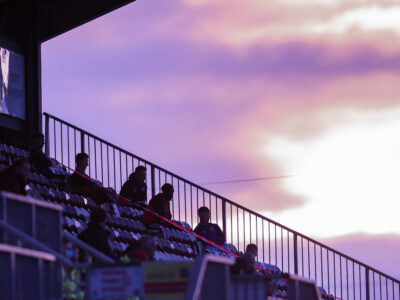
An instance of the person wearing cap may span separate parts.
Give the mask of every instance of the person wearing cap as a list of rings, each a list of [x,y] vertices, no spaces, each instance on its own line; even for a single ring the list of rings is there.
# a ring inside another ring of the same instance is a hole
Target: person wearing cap
[[[172,217],[170,209],[170,202],[173,198],[174,189],[172,185],[166,182],[161,188],[162,192],[153,197],[150,201],[147,207],[152,211],[160,215],[165,218],[170,220]],[[142,217],[144,224],[149,225],[149,224],[162,221],[163,220],[149,211],[145,211]]]
[[[91,209],[90,217],[90,221],[86,229],[81,232],[78,236],[79,239],[101,252],[110,257],[113,257],[112,252],[110,248],[109,241],[109,236],[110,234],[104,227],[107,215],[105,210],[100,207],[95,207]]]
[[[218,245],[223,245],[225,242],[225,238],[224,234],[218,225],[213,223],[210,223],[210,211],[208,207],[203,206],[198,209],[198,217],[199,215],[200,223],[195,227],[194,232],[201,236],[202,236]]]

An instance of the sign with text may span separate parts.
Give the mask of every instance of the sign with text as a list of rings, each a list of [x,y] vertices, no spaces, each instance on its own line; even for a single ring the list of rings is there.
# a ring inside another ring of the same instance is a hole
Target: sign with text
[[[21,119],[25,119],[25,69],[24,56],[18,53],[0,47],[0,113],[7,114]]]
[[[190,262],[169,262],[167,263],[148,263],[144,264],[143,269],[144,276],[145,296],[145,300],[173,300],[184,299],[189,281],[190,271],[194,263]]]
[[[134,297],[142,297],[143,293],[142,266],[119,266],[117,267],[91,268],[88,270],[87,291],[88,298],[93,300],[108,299],[124,299]]]

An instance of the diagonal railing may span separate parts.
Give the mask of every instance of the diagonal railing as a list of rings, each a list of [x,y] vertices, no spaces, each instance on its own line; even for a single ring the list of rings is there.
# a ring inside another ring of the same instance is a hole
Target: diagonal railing
[[[72,169],[75,165],[75,155],[80,152],[84,152],[90,155],[90,164],[88,170],[88,175],[102,182],[104,186],[112,187],[118,192],[125,181],[138,165],[143,165],[147,169],[148,197],[155,195],[164,183],[172,183],[175,189],[175,194],[171,206],[173,218],[190,224],[193,228],[197,223],[197,211],[200,206],[206,206],[210,208],[211,214],[211,221],[221,226],[228,242],[234,244],[239,250],[243,251],[247,243],[254,243],[258,245],[259,251],[258,259],[263,262],[278,266],[283,272],[294,273],[315,280],[318,286],[322,286],[328,294],[332,294],[341,299],[377,299],[400,300],[400,281],[338,251],[281,224],[198,185],[148,161],[52,115],[45,113],[45,119],[46,153]]]

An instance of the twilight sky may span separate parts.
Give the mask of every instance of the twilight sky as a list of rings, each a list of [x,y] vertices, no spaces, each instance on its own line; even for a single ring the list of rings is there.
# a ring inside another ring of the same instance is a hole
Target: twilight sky
[[[208,185],[210,189],[297,230],[320,239],[399,278],[400,261],[397,254],[400,246],[399,200],[400,140],[400,0],[174,0],[139,0],[134,3],[43,44],[43,102],[44,110],[98,135],[197,183],[283,175],[297,175],[289,178],[238,184]],[[366,253],[361,245],[368,245],[373,251]]]

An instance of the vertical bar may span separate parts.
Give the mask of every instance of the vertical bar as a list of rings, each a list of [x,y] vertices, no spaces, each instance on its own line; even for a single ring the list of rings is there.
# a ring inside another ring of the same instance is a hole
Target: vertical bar
[[[74,161],[77,154],[76,145],[77,145],[76,138],[76,129],[74,129]]]
[[[84,138],[85,140],[85,134],[81,131],[80,131],[81,147],[81,153],[85,153],[85,143]]]
[[[252,243],[252,225],[251,214],[249,211],[249,220],[250,224],[250,228],[249,232],[250,230],[249,234],[250,238],[249,242]]]
[[[230,243],[234,244],[233,243],[233,212],[232,205],[230,202],[230,223],[231,227],[230,225],[231,229],[231,239]]]
[[[352,269],[353,277],[353,294],[354,300],[356,296],[355,285],[355,273],[354,264],[354,260],[352,263],[353,267],[352,265],[353,271]]]
[[[182,182],[184,183],[184,204],[185,218],[185,222],[187,222],[187,211],[186,196],[186,182]]]
[[[283,248],[284,250],[283,243],[283,229],[281,226],[281,260],[282,272],[284,272],[284,257]]]
[[[155,166],[151,165],[151,189],[152,197],[156,196],[155,195],[155,174],[154,167]]]
[[[309,248],[310,242],[307,238],[307,243],[308,259],[308,278],[311,278],[311,271],[310,256],[310,250]]]
[[[87,135],[88,147],[88,153],[86,153],[90,156],[89,157],[91,156],[90,149],[90,137],[91,136]],[[89,159],[89,167],[88,165],[89,171],[89,178],[91,175],[91,168],[92,166],[91,159]]]
[[[321,268],[321,272],[322,288],[324,285],[324,280],[323,265],[323,255],[322,246],[320,246],[320,257],[321,265],[320,263]]]
[[[226,229],[226,203],[225,199],[221,199],[222,201],[222,225],[223,229],[222,229],[225,239],[226,240],[227,240]]]
[[[244,237],[243,241],[244,245],[244,250],[246,246],[246,236],[245,231],[246,233],[245,218],[245,212],[243,209],[243,233]]]
[[[290,254],[289,247],[290,243],[289,238],[289,231],[287,231],[287,247],[288,263],[288,273],[290,273]]]
[[[335,297],[337,293],[336,290],[336,263],[335,258],[336,254],[334,251],[333,255],[333,259],[334,275],[334,291]],[[361,296],[360,299],[361,300]],[[361,283],[361,280],[360,281]]]
[[[191,225],[193,229],[193,187],[194,186],[190,185],[190,194],[191,208],[190,212],[191,220]]]
[[[108,182],[108,186],[110,186],[110,177],[109,162],[109,147],[110,146],[106,145],[107,149],[106,147],[107,151],[107,174],[108,178],[107,176],[108,179],[107,184]]]
[[[116,188],[116,171],[115,156],[115,148],[113,148],[113,162],[112,166],[113,165],[114,181],[114,188]]]
[[[329,251],[330,250],[326,249],[327,253],[327,268],[328,284],[328,292],[330,295],[330,271],[329,264],[330,266],[329,257]]]
[[[264,234],[264,219],[261,219],[262,223],[261,222],[262,228],[262,233],[263,241],[262,245],[263,251],[263,262],[265,262],[265,249]]]
[[[347,257],[345,261],[346,263],[346,279],[347,295],[347,299],[349,299],[349,289],[348,280],[349,282],[348,275],[348,261]]]
[[[340,268],[340,296],[342,299],[343,295],[343,290],[342,292],[343,288],[342,275],[342,256],[339,256],[340,260],[340,266],[339,264]]]
[[[56,143],[56,122],[57,121],[53,120],[53,127],[54,143],[54,158],[57,159]]]
[[[298,274],[298,252],[297,237],[297,233],[294,233],[293,235],[294,251],[294,271],[297,276]]]
[[[369,274],[369,268],[365,268],[365,279],[366,285],[365,283],[366,293],[366,300],[370,300],[370,291],[369,287],[370,289]]]
[[[258,219],[257,221],[258,217],[256,216],[255,215],[256,227],[256,241],[257,249],[259,249],[258,244],[259,246],[258,239]],[[257,252],[257,262],[259,257],[258,253]]]
[[[119,158],[120,174],[120,185],[122,188],[122,155],[120,150],[119,153]]]
[[[104,184],[104,176],[103,172],[104,174],[103,163],[103,144],[104,143],[100,142],[100,147],[101,163],[101,175],[103,186]]]
[[[275,236],[275,244],[274,242],[275,246],[275,265],[278,266],[277,255],[278,257],[277,252],[277,237],[276,228],[276,224],[274,224]]]
[[[49,117],[46,113],[45,115],[45,152],[46,156],[50,156],[50,148],[49,127]]]
[[[236,213],[237,217],[237,225],[236,223],[237,231],[236,229],[237,233],[237,238],[238,252],[239,250],[239,245],[240,247],[239,238],[239,213],[238,206],[236,206],[237,210],[237,215]]]
[[[94,149],[95,165],[95,176],[96,180],[98,179],[97,174],[97,146],[96,139],[94,139]]]
[[[68,146],[67,150],[68,160],[68,164],[69,168],[71,166],[70,163],[70,137],[69,130],[69,126],[67,126],[67,148]]]
[[[316,250],[316,246],[315,243],[313,243],[314,247],[314,263],[315,279],[316,283],[318,284],[317,266]]]
[[[177,179],[178,193],[178,219],[181,220],[180,213],[181,212],[180,207],[180,201],[181,203],[180,196],[180,179]]]
[[[61,152],[61,163],[64,164],[63,153],[63,125],[64,124],[60,123],[60,136]]]
[[[270,224],[271,224],[268,220],[268,233],[269,251],[268,255],[269,257],[269,263],[271,263],[271,239]]]

